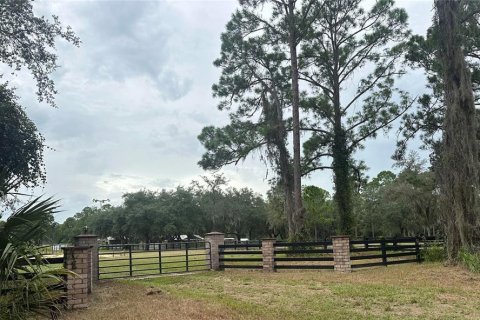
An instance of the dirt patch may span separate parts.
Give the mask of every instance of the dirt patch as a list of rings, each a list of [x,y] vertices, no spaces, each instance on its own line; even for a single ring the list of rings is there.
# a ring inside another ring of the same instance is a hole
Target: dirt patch
[[[95,288],[95,292],[92,296],[90,306],[88,309],[65,312],[60,319],[67,320],[160,320],[169,320],[174,319],[183,320],[240,319],[224,307],[217,306],[214,304],[188,299],[180,299],[172,297],[161,290],[124,283],[114,282],[103,282]]]

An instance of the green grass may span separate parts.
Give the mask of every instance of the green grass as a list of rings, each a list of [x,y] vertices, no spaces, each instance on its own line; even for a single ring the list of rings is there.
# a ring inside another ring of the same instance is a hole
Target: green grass
[[[478,251],[477,253],[467,252],[463,251],[462,253],[461,251],[459,256],[460,260],[471,272],[480,273],[480,254]]]
[[[242,315],[242,319],[293,319],[297,320],[310,319],[480,319],[480,278],[471,276],[458,268],[447,269],[438,264],[414,265],[383,267],[359,271],[347,275],[330,272],[280,272],[269,274],[258,272],[244,271],[210,272],[178,277],[164,277],[134,282],[146,286],[154,286],[180,299],[193,299],[218,304],[229,310]],[[462,277],[457,277],[460,272]]]

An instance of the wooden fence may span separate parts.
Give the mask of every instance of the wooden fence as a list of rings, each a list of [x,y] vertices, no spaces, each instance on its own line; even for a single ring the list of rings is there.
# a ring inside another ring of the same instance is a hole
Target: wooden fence
[[[275,270],[286,269],[324,269],[331,270],[335,269],[341,264],[346,270],[379,266],[384,266],[407,263],[418,263],[422,262],[421,250],[432,244],[431,240],[427,241],[416,238],[406,238],[359,240],[350,240],[344,237],[344,246],[340,245],[335,246],[333,240],[314,242],[277,242],[273,239],[273,253],[269,253],[268,250],[262,250],[262,242],[252,244],[248,243],[228,244],[219,244],[219,261],[221,270],[242,268],[243,269],[271,269]],[[441,245],[440,241],[435,241],[434,245]]]
[[[232,268],[255,269],[263,269],[262,263],[263,259],[261,249],[263,244],[259,243],[247,244],[249,243],[225,244],[219,246],[219,253],[220,269]]]
[[[352,269],[379,266],[386,266],[396,264],[421,262],[420,247],[420,241],[416,238],[404,238],[400,239],[390,239],[368,240],[354,240],[350,241],[350,259],[352,262]]]

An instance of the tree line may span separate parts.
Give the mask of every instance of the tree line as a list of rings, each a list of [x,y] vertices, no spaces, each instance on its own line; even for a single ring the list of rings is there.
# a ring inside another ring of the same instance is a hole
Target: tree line
[[[61,243],[71,242],[74,236],[82,233],[85,227],[102,238],[113,237],[116,243],[150,243],[181,240],[180,235],[186,235],[191,239],[212,231],[220,231],[237,240],[244,238],[255,240],[265,237],[275,237],[288,240],[288,222],[284,213],[285,201],[281,187],[275,186],[267,194],[265,198],[248,188],[235,188],[228,185],[228,181],[221,175],[215,175],[211,178],[204,177],[201,182],[193,181],[189,186],[180,186],[174,189],[157,191],[143,190],[124,194],[122,205],[113,205],[104,200],[95,200],[94,204],[85,208],[60,224],[52,222],[51,226],[52,234],[43,241]],[[369,181],[365,181],[354,193],[353,236],[359,238],[417,236],[443,236],[440,214],[438,189],[432,172],[416,158],[410,158],[404,165],[398,174],[388,171],[383,171]],[[335,235],[339,219],[333,198],[329,192],[316,186],[302,186],[302,196],[305,208],[304,240],[322,240]]]

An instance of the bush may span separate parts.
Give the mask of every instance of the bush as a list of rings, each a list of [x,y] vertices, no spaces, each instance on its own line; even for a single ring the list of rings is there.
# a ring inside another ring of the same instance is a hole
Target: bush
[[[72,273],[64,269],[54,269],[44,263],[42,256],[33,244],[32,240],[41,239],[45,234],[45,222],[58,208],[57,201],[50,199],[43,200],[39,198],[35,198],[22,207],[11,213],[4,223],[0,227],[0,319],[19,320],[30,319],[33,315],[38,314],[49,317],[52,313],[57,313],[60,309],[60,303],[64,295],[62,288],[64,284],[63,276]]]
[[[421,256],[424,261],[429,262],[441,262],[445,260],[446,258],[446,254],[445,250],[442,246],[434,245],[433,246],[429,246],[425,248],[421,251]]]
[[[461,251],[459,255],[460,260],[471,272],[480,273],[480,253],[474,253],[465,251]]]

